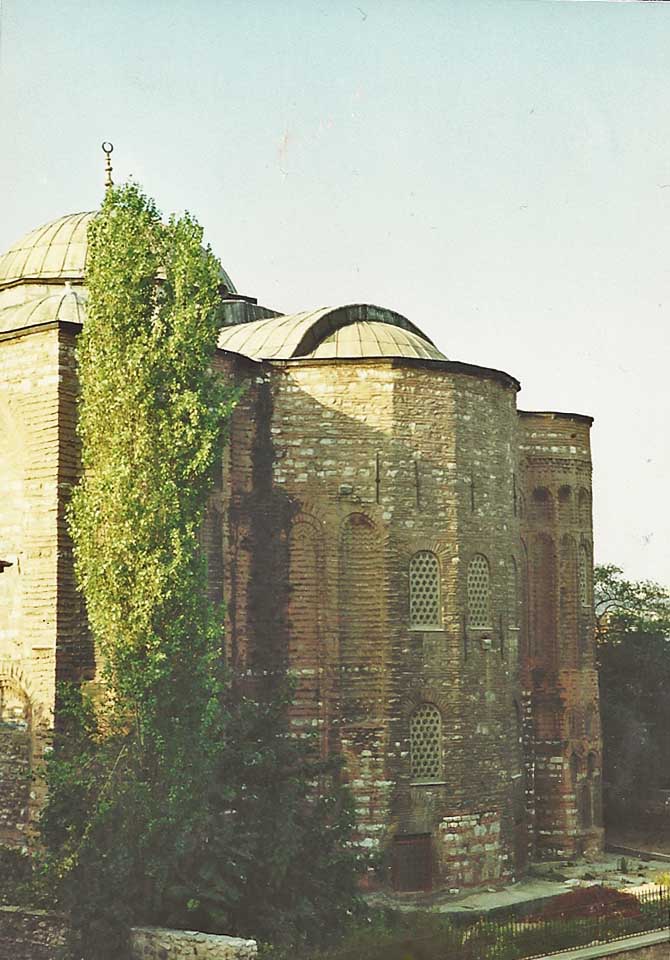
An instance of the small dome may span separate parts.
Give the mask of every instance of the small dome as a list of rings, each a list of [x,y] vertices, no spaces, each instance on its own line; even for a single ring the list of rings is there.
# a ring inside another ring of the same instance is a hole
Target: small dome
[[[0,257],[0,286],[22,280],[42,280],[46,282],[55,279],[83,280],[87,248],[87,228],[95,213],[83,212],[62,217],[38,228],[27,234]]]
[[[433,344],[409,330],[385,322],[373,321],[359,321],[354,324],[341,327],[333,331],[326,337],[311,351],[303,355],[306,358],[324,359],[331,358],[412,357],[431,360],[445,360],[444,356]]]
[[[400,314],[374,305],[355,304],[284,316],[278,316],[222,328],[219,337],[219,348],[260,360],[318,359],[413,358],[431,360],[447,360],[421,330]]]
[[[60,321],[82,324],[86,318],[86,295],[82,289],[72,290],[67,283],[64,291],[31,300],[21,305],[8,307],[0,311],[0,331],[11,329],[22,329],[26,327]]]
[[[0,257],[0,288],[21,281],[34,280],[44,282],[69,280],[83,283],[87,256],[87,232],[90,222],[96,215],[95,210],[65,216],[40,227],[27,234]],[[226,272],[221,267],[220,276],[221,282],[229,293],[236,293],[235,287]]]

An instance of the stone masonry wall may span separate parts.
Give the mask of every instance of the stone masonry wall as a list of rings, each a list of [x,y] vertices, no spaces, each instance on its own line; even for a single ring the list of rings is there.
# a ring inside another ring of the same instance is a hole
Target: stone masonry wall
[[[4,758],[0,756],[4,801],[0,817],[0,843],[24,843],[27,827],[40,800],[39,783],[29,780],[39,767],[53,710],[56,670],[58,546],[56,532],[58,505],[58,430],[59,346],[56,328],[0,336],[0,557],[13,563],[0,577],[0,720],[3,732]]]
[[[355,795],[362,842],[393,860],[393,837],[431,834],[435,879],[452,885],[511,876],[525,864],[527,848],[524,815],[515,816],[515,799],[522,774],[517,700],[520,696],[518,662],[519,596],[510,590],[512,561],[519,563],[519,529],[515,511],[516,433],[515,382],[506,376],[475,368],[396,361],[360,361],[337,364],[301,361],[272,368],[272,480],[288,526],[280,528],[289,545],[290,583],[286,584],[292,669],[299,681],[296,723],[322,731],[322,743],[343,752]],[[436,705],[441,716],[441,772],[431,783],[413,782],[410,771],[410,723],[415,710],[423,704]],[[409,622],[410,559],[422,551],[435,555],[439,566],[439,624],[421,627]],[[468,565],[475,554],[486,556],[491,576],[488,622],[474,626],[466,620]],[[465,845],[480,847],[477,831],[485,824],[487,840],[464,868],[452,839],[454,817],[474,825]]]
[[[253,960],[257,955],[257,941],[241,938],[153,927],[131,929],[130,947],[133,960]],[[68,928],[65,919],[57,914],[42,910],[32,910],[14,907],[0,907],[0,960],[56,960],[61,954]]]
[[[255,940],[208,934],[192,931],[181,931],[163,928],[134,928],[131,933],[131,947],[133,960],[253,960],[257,955],[257,945]]]

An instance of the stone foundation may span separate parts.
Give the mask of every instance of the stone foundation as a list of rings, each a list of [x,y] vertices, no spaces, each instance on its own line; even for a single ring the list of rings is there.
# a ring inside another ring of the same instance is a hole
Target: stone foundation
[[[198,960],[253,960],[257,955],[257,943],[253,940],[207,934],[191,931],[180,931],[162,928],[134,928],[131,934],[132,953],[135,960]]]
[[[441,869],[447,883],[455,887],[470,886],[505,879],[510,875],[507,853],[501,847],[501,827],[498,815],[494,812],[485,812],[478,814],[446,817],[440,822],[437,843]]]
[[[256,941],[252,940],[187,931],[148,927],[132,929],[131,934],[131,954],[134,960],[215,960],[253,960],[257,955]],[[0,907],[0,960],[57,960],[66,937],[67,926],[63,916],[43,910],[30,910],[18,907]]]

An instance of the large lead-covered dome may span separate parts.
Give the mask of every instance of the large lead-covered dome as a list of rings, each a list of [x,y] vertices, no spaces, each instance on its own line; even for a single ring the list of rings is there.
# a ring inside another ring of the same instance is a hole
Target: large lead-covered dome
[[[29,281],[48,283],[63,281],[83,282],[85,273],[87,253],[87,232],[90,222],[96,215],[95,210],[65,216],[44,225],[27,234],[17,242],[5,253],[0,256],[0,288],[17,283]],[[221,282],[229,293],[236,293],[235,287],[226,272],[221,268]]]

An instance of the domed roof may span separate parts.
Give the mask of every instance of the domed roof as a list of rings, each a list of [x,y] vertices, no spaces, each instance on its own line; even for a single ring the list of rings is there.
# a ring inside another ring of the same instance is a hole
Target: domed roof
[[[0,257],[0,287],[21,281],[34,280],[45,282],[66,280],[83,281],[87,255],[87,232],[90,222],[96,215],[96,210],[64,216],[28,233]],[[220,276],[221,282],[231,294],[236,292],[234,285],[225,271],[221,267]]]
[[[55,321],[63,321],[81,324],[86,320],[86,295],[81,288],[75,291],[66,284],[64,291],[30,300],[18,306],[10,306],[0,311],[0,331],[7,329],[20,329],[30,326],[48,323]]]
[[[0,256],[0,285],[28,279],[44,280],[61,279],[82,280],[84,273],[87,249],[87,229],[96,212],[83,212],[62,217],[32,231],[17,242],[4,254]]]
[[[358,304],[318,310],[286,316],[280,316],[223,328],[219,336],[219,348],[260,360],[319,359],[358,359],[381,357],[403,357],[436,360],[447,359],[417,327],[404,317],[390,310],[372,305]]]

